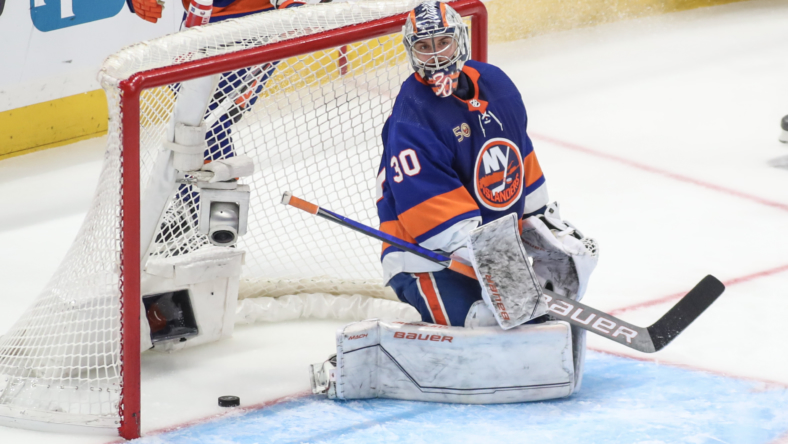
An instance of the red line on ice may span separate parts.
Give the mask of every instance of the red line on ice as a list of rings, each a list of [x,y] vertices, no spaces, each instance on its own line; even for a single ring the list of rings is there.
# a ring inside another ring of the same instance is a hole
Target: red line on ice
[[[686,183],[692,184],[715,191],[745,199],[788,212],[788,204],[768,200],[763,198],[685,176],[621,157],[543,135],[529,133],[532,138],[582,153],[609,160]],[[650,358],[640,357],[604,350],[594,349],[589,347],[589,349],[602,353],[648,362],[659,362],[669,365],[694,370],[699,370],[732,378],[732,375],[717,371],[678,363],[667,363]],[[612,316],[632,310],[661,304],[682,298],[688,292],[681,292],[650,301],[616,309],[609,312]],[[788,270],[788,264],[772,269],[724,281],[726,287],[740,283],[783,272]],[[786,383],[739,376],[733,376],[738,379],[750,380],[783,387],[788,387]],[[788,444],[788,432],[770,443],[771,444]]]
[[[681,299],[688,292],[684,291],[684,292],[675,293],[661,298],[615,309],[608,312],[610,314],[616,316],[624,312],[642,308],[661,304],[675,300]],[[723,284],[727,287],[737,284],[754,280],[760,278],[788,271],[788,264],[775,268],[723,281]]]
[[[595,150],[583,146],[542,135],[530,133],[531,138],[544,141],[558,146],[613,161],[656,174],[683,182],[692,184],[723,193],[756,202],[768,206],[786,211],[788,211],[788,204],[772,201],[756,196],[689,177],[630,160],[625,158]]]
[[[786,433],[779,437],[775,440],[770,442],[769,444],[788,444],[788,432],[786,432]]]
[[[607,350],[588,347],[588,350],[604,354],[630,359],[674,367],[695,371],[700,371],[716,375],[723,377],[762,383],[782,389],[788,388],[788,383],[758,378],[744,376],[734,375],[722,371],[674,362],[667,361],[660,359],[642,356],[636,356]],[[783,444],[781,441],[770,444]],[[787,440],[785,444],[788,444]]]
[[[145,437],[152,436],[170,432],[184,428],[202,424],[214,420],[233,415],[233,416],[270,407],[286,402],[301,398],[312,394],[311,390],[285,396],[261,403],[256,404],[249,406],[231,408],[224,412],[210,416],[197,419],[176,425],[150,431],[144,431],[141,436]],[[117,444],[126,443],[126,440],[121,439],[108,442],[107,444]]]

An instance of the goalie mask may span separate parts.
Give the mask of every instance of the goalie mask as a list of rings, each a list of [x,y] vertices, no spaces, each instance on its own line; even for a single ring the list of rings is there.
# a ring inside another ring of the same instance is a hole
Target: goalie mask
[[[436,1],[429,1],[421,4],[411,11],[403,29],[403,41],[412,67],[432,88],[438,97],[449,97],[457,88],[459,76],[464,64],[470,57],[470,47],[467,28],[459,14],[447,4]]]

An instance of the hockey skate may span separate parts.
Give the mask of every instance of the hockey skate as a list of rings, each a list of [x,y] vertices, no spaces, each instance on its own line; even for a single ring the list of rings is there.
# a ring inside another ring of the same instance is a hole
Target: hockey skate
[[[336,380],[334,374],[337,362],[337,355],[333,354],[325,362],[310,365],[310,380],[313,394],[326,394],[331,398],[333,398],[332,392],[335,393],[335,388]]]

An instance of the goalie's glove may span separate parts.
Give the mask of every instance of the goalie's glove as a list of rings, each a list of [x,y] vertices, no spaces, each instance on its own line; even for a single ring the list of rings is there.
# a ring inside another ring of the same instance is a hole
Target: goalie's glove
[[[130,10],[143,19],[152,23],[156,23],[158,19],[162,17],[162,13],[164,5],[164,0],[127,0],[127,4]]]
[[[533,268],[542,287],[550,289],[561,295],[577,300],[581,299],[585,293],[590,275],[596,266],[599,255],[599,248],[593,239],[585,237],[571,224],[561,219],[558,204],[553,201],[547,208],[544,214],[533,216],[523,220],[521,238],[528,253],[533,259]]]

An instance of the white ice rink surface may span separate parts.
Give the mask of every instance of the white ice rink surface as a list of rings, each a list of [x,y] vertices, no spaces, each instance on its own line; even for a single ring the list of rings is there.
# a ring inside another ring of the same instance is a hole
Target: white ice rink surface
[[[529,114],[529,129],[553,199],[561,202],[563,216],[601,244],[601,259],[583,302],[639,325],[649,325],[704,275],[713,274],[729,286],[721,298],[673,344],[655,355],[644,355],[589,334],[589,348],[667,365],[764,382],[764,390],[788,388],[788,342],[784,339],[788,297],[788,170],[768,167],[768,160],[788,155],[788,146],[777,142],[780,118],[788,112],[788,1],[758,0],[562,32],[490,47],[489,61],[503,68],[519,87]],[[173,355],[143,354],[143,431],[150,432],[194,422],[221,413],[215,405],[218,395],[237,394],[248,407],[308,390],[307,365],[324,359],[332,351],[333,331],[342,323],[330,321],[304,321],[237,328],[234,339]],[[7,330],[44,285],[73,239],[89,204],[102,161],[104,138],[100,138],[0,162],[0,332]],[[52,434],[0,428],[1,443],[104,443],[113,438]],[[788,424],[784,435],[771,443],[788,443]]]

